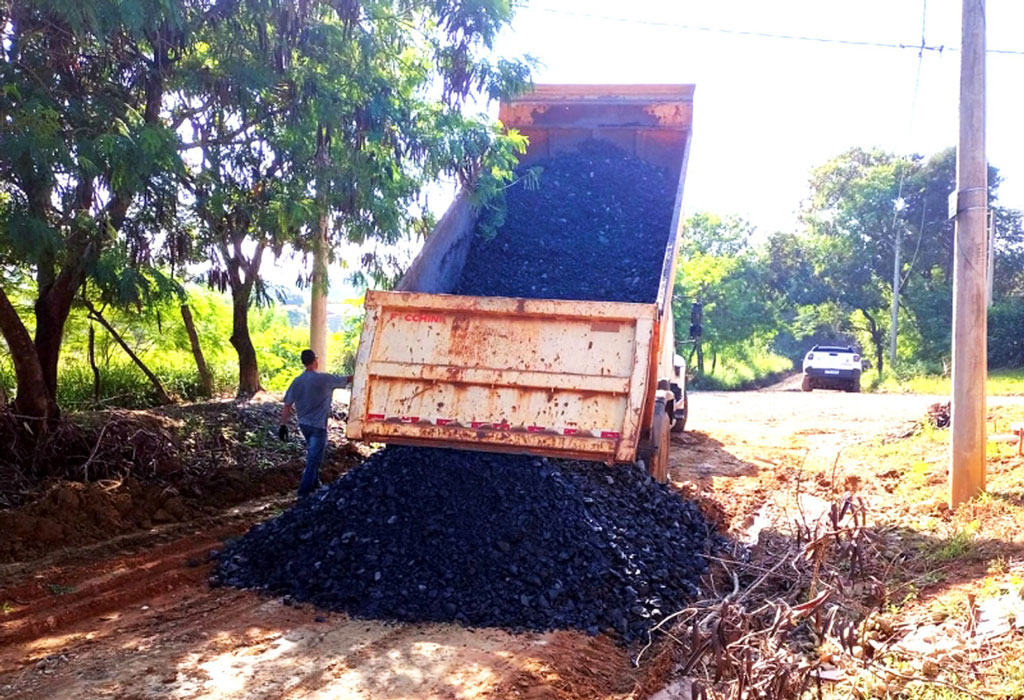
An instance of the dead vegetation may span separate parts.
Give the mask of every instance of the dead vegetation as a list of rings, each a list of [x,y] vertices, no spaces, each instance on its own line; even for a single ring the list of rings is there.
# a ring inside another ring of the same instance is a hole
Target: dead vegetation
[[[772,473],[759,478],[776,482],[776,492],[764,500],[772,525],[750,533],[749,518],[735,520],[734,535],[752,534],[757,540],[719,559],[705,585],[709,598],[676,613],[652,630],[652,643],[667,641],[676,648],[678,684],[692,697],[713,699],[827,697],[900,698],[1003,698],[1024,696],[1024,665],[1014,660],[1024,655],[1024,639],[1016,620],[1024,618],[1024,462],[1009,445],[990,444],[990,492],[952,513],[944,506],[946,431],[936,427],[934,409],[908,429],[900,428],[875,440],[838,446],[833,464],[807,469],[805,453],[791,452]],[[702,498],[720,502],[725,511],[738,494],[704,485]],[[991,429],[1022,416],[1024,407],[993,409]],[[636,658],[642,663],[647,647]]]
[[[12,447],[0,455],[0,529],[6,534],[0,541],[0,562],[28,558],[62,546],[88,544],[118,534],[213,513],[222,508],[264,495],[291,491],[297,484],[302,462],[302,445],[297,441],[282,444],[275,435],[280,406],[274,399],[246,402],[218,401],[172,406],[146,411],[100,411],[75,414],[52,423],[45,432],[6,411],[0,412],[0,442]],[[363,457],[344,440],[343,428],[332,430],[333,458],[325,467],[325,477],[332,478]]]

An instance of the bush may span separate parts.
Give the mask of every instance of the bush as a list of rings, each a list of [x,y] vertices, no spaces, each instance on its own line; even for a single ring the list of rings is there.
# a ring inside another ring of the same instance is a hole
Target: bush
[[[793,369],[792,361],[780,355],[765,352],[755,355],[746,355],[742,357],[720,357],[714,372],[710,373],[710,365],[705,360],[706,373],[694,375],[689,382],[692,388],[704,390],[740,390],[764,385],[782,377]]]
[[[988,360],[990,368],[1011,368],[1024,366],[1024,298],[1008,298],[994,304],[989,313],[988,326]]]

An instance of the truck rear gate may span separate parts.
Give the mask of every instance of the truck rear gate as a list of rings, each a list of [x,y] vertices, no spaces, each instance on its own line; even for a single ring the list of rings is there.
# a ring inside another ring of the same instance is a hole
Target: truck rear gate
[[[460,277],[477,220],[466,193],[460,194],[438,224],[394,292],[368,292],[366,316],[357,356],[348,429],[350,439],[533,454],[628,463],[641,451],[667,461],[668,418],[674,398],[670,386],[686,380],[675,373],[671,303],[692,112],[693,86],[573,86],[549,85],[501,105],[500,116],[505,125],[531,137],[524,164],[569,150],[588,139],[606,139],[632,155],[666,168],[678,181],[671,227],[665,234],[665,251],[658,296],[648,304],[464,296],[449,294]]]
[[[353,393],[349,431],[362,439],[468,448],[611,461],[633,460],[648,387],[656,306],[639,304],[474,297],[394,292],[370,292],[367,296],[364,335],[372,340],[359,346],[356,386],[366,387]]]

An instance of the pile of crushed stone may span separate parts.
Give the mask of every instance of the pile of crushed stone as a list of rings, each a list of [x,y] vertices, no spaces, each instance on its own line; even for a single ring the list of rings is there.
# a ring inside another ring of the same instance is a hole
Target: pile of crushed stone
[[[606,141],[587,141],[575,152],[567,152],[533,164],[541,168],[538,186],[531,190],[522,178],[507,190],[505,222],[491,240],[478,235],[471,242],[465,267],[453,293],[465,295],[651,303],[656,299],[670,233],[676,187],[666,170],[629,155]]]
[[[260,589],[361,617],[411,621],[451,621],[466,625],[538,630],[568,628],[613,634],[626,643],[642,637],[652,624],[691,601],[706,565],[704,556],[717,539],[697,507],[637,467],[463,451],[390,446],[276,518],[258,525],[225,548],[211,584]]]

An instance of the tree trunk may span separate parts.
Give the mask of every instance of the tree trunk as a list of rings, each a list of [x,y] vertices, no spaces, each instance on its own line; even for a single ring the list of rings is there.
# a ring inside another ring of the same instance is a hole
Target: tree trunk
[[[712,354],[711,374],[714,375],[716,370],[717,364],[717,350],[714,350]]]
[[[88,334],[88,360],[93,373],[94,385],[94,405],[99,406],[101,402],[101,383],[100,372],[95,360],[95,334],[94,325],[90,323]]]
[[[203,354],[189,305],[183,303],[180,308],[182,317],[189,339],[191,348],[196,364],[200,382],[200,395],[206,398],[211,397],[213,392],[213,380]]]
[[[881,378],[884,371],[885,339],[875,320],[868,312],[861,309],[861,313],[869,323],[869,333],[874,347],[878,377]]]
[[[130,358],[145,375],[152,385],[157,396],[158,402],[165,405],[172,402],[156,376],[132,350],[124,340],[95,307],[86,299],[85,304],[89,310],[91,317],[101,324]]]
[[[702,341],[698,338],[695,345],[696,349],[697,361],[697,370],[700,375],[704,375],[704,354],[703,352]]]
[[[310,347],[320,360],[320,367],[322,371],[327,371],[327,297],[328,293],[327,276],[327,241],[326,237],[328,220],[326,212],[320,214],[317,236],[313,248],[313,265],[311,289],[310,338]]]
[[[36,326],[34,343],[39,361],[43,372],[43,376],[50,399],[56,406],[56,400],[58,365],[65,323],[70,311],[72,296],[65,298],[64,294],[54,290],[38,298],[35,305]]]
[[[327,184],[325,174],[330,161],[330,147],[331,131],[329,125],[321,124],[318,128],[315,162],[319,172],[316,185],[316,195],[319,212],[317,230],[313,245],[313,267],[311,283],[310,346],[320,360],[320,369],[326,371],[327,367],[327,333],[328,255],[329,213]]]
[[[46,420],[56,417],[58,413],[56,401],[47,386],[42,365],[31,337],[5,293],[0,288],[0,329],[11,353],[15,371],[16,383],[16,395],[13,405],[15,413],[24,417]]]
[[[248,314],[251,285],[246,284],[239,286],[232,286],[232,294],[233,310],[231,343],[236,350],[239,361],[239,381],[237,397],[241,399],[250,398],[262,389],[260,383],[257,357],[250,335],[248,325]]]

